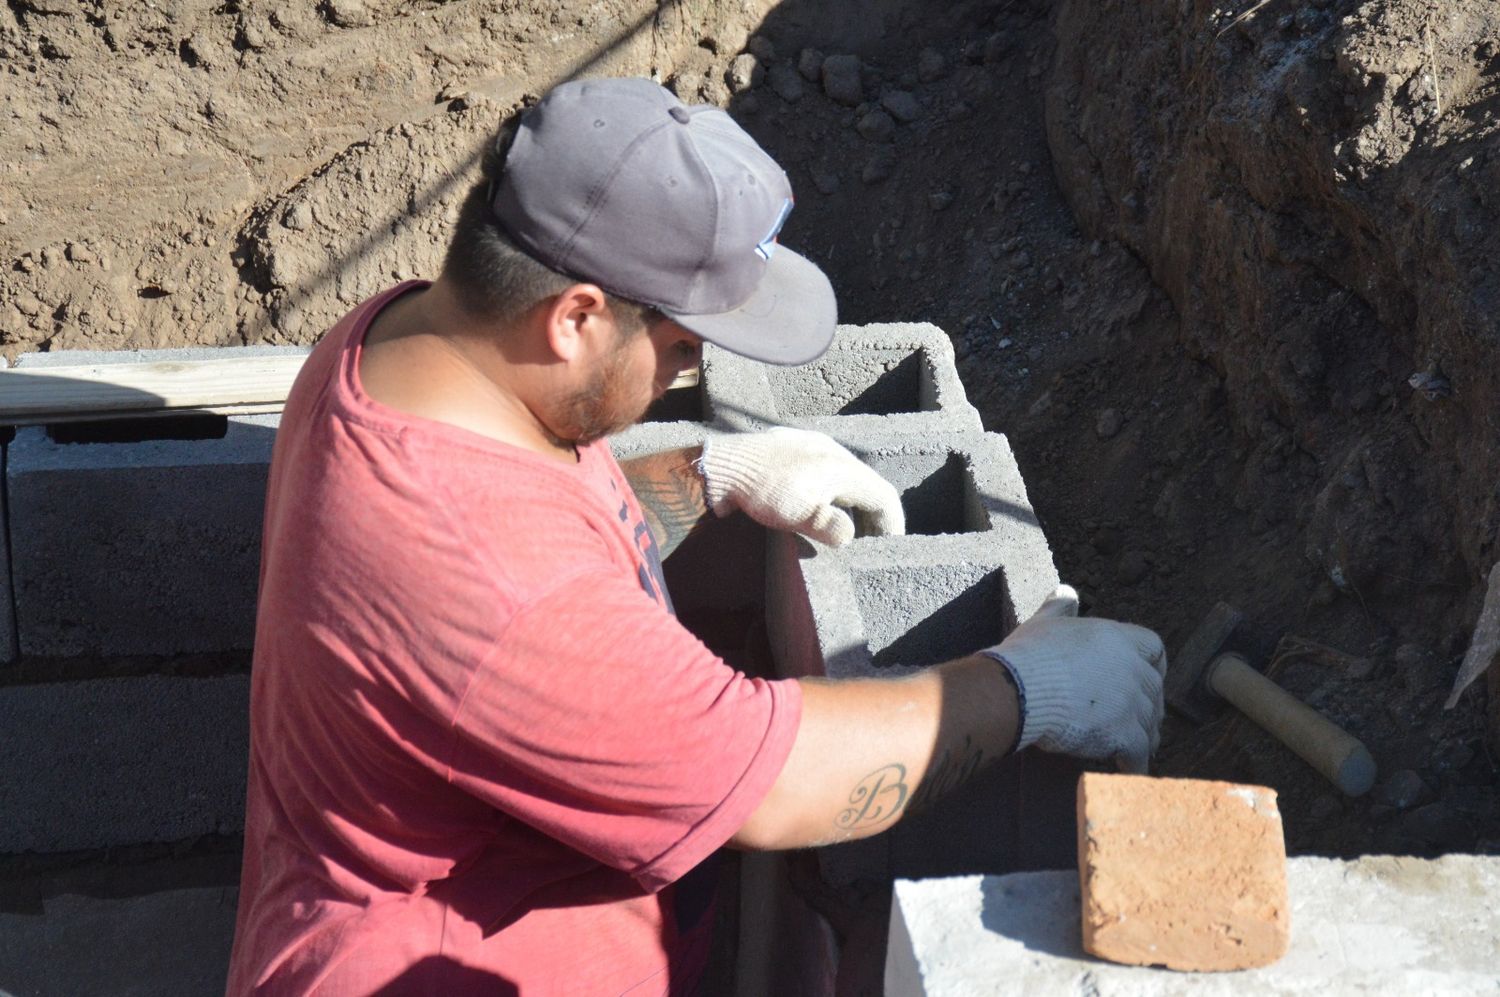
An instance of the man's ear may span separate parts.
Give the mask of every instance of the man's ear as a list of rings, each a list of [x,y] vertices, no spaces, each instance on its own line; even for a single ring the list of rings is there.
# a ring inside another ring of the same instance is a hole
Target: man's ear
[[[549,347],[558,358],[566,362],[576,359],[590,348],[596,346],[600,336],[608,334],[609,312],[605,293],[596,284],[579,283],[570,286],[553,298],[544,313]]]

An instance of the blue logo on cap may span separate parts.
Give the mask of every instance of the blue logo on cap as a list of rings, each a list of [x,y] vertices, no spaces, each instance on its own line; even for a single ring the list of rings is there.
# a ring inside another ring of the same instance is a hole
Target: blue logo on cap
[[[770,261],[776,247],[777,236],[788,218],[793,206],[792,198],[786,198],[772,228],[769,232],[755,247],[755,252],[765,260]]]

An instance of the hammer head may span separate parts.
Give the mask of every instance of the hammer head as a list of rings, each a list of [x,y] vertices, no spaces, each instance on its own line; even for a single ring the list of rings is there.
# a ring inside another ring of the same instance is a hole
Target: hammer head
[[[1258,645],[1248,631],[1244,614],[1220,601],[1209,613],[1170,662],[1165,681],[1165,696],[1169,704],[1182,714],[1200,723],[1208,722],[1223,707],[1223,701],[1207,688],[1203,680],[1209,663],[1225,652],[1237,652],[1253,663],[1260,658]]]

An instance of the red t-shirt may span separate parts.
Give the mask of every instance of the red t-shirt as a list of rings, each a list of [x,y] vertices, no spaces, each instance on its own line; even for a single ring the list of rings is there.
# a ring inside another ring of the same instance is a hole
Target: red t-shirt
[[[706,950],[708,902],[680,880],[729,839],[769,791],[790,750],[801,712],[797,685],[746,678],[722,662],[679,624],[665,600],[654,546],[625,478],[603,442],[580,448],[576,466],[385,407],[362,393],[357,366],[365,330],[382,305],[418,284],[406,283],[362,304],[336,326],[308,359],[286,404],[269,478],[252,687],[252,733],[244,862],[229,993],[677,993],[691,988]]]

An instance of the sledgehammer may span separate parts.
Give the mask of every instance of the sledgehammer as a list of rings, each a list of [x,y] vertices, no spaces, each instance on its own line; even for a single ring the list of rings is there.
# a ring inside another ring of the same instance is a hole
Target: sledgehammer
[[[1359,797],[1373,786],[1377,770],[1369,750],[1357,739],[1253,669],[1242,651],[1249,644],[1240,632],[1245,617],[1222,601],[1212,610],[1171,663],[1166,678],[1166,698],[1173,708],[1203,724],[1216,713],[1221,699],[1226,700],[1288,747],[1348,796]]]

